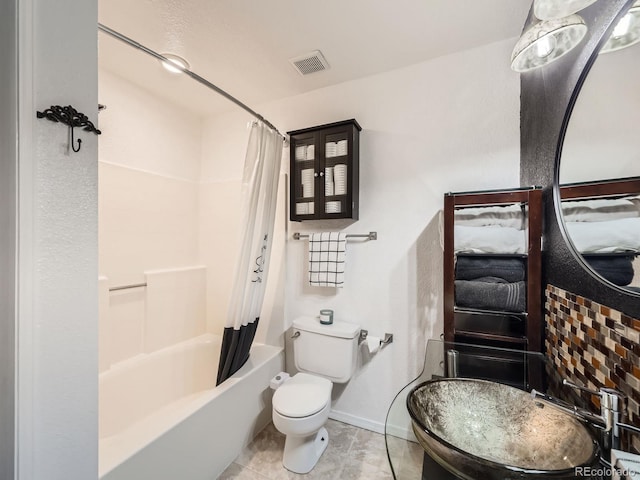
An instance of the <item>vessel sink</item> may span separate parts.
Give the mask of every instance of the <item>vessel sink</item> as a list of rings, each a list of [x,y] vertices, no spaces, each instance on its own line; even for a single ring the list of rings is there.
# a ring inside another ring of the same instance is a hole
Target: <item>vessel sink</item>
[[[425,451],[446,469],[460,478],[470,480],[553,479],[581,478],[577,467],[592,467],[598,462],[600,454],[598,444],[584,424],[575,417],[534,398],[528,393],[506,385],[483,380],[456,378],[427,381],[413,388],[407,398],[407,407],[412,419],[413,431]]]

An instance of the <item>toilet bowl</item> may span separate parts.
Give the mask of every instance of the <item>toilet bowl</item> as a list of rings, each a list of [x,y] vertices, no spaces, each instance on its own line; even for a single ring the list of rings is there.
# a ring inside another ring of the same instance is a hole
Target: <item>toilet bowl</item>
[[[296,367],[299,372],[277,387],[272,400],[272,414],[274,427],[286,436],[283,458],[283,466],[294,473],[305,474],[312,470],[327,447],[329,438],[325,425],[331,409],[331,395],[333,383],[345,383],[350,379],[355,367],[360,326],[338,321],[330,325],[320,325],[318,317],[303,317],[293,321],[294,332],[293,341],[294,358]]]
[[[283,466],[293,472],[303,474],[311,471],[328,445],[328,433],[324,426],[328,418],[331,407],[331,396],[332,384],[329,380],[305,373],[297,373],[276,390],[272,401],[273,409],[273,423],[277,430],[286,435],[285,445],[283,457]]]

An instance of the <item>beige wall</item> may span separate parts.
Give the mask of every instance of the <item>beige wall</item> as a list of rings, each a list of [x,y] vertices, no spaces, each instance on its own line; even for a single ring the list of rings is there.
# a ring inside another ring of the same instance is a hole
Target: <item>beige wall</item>
[[[285,315],[272,315],[272,321],[259,327],[259,334],[285,341],[284,333],[297,315],[316,315],[320,308],[334,308],[337,319],[358,323],[376,337],[393,332],[395,342],[372,357],[362,352],[357,373],[347,385],[334,387],[333,417],[381,432],[387,409],[394,395],[421,370],[427,338],[437,338],[442,330],[442,257],[438,216],[445,192],[513,187],[519,186],[519,76],[510,70],[508,60],[514,41],[504,41],[404,68],[264,104],[254,106],[283,132],[355,117],[362,126],[360,162],[360,220],[356,222],[310,222],[278,224],[278,231],[287,236],[284,272]],[[307,280],[307,242],[290,240],[292,233],[336,229],[354,233],[379,232],[378,241],[348,244],[345,289],[309,288]],[[205,122],[205,138],[224,139],[217,144],[218,153],[210,158],[203,157],[202,172],[221,172],[224,181],[241,178],[241,163],[235,163],[247,116],[234,112]],[[292,351],[287,340],[288,368],[293,373]]]
[[[83,140],[81,152],[74,153],[68,149],[68,129],[59,123],[36,119],[35,112],[56,105],[71,105],[95,122],[97,118],[97,37],[96,32],[97,4],[96,0],[20,0],[19,5],[20,137],[19,182],[19,289],[18,388],[19,392],[17,457],[20,479],[41,479],[60,480],[95,478],[97,473],[98,344],[97,243],[97,136],[92,133],[75,132]]]

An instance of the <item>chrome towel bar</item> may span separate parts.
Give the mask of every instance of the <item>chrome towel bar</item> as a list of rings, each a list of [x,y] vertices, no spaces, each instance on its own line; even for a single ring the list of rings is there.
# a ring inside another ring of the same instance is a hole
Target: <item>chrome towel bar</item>
[[[135,284],[120,286],[108,288],[110,292],[115,291],[130,289],[137,288],[146,287],[148,283],[142,283],[138,284]]]
[[[368,240],[377,240],[377,232],[373,231],[366,234],[348,234],[347,233],[346,238],[365,238]],[[300,240],[302,238],[307,238],[310,236],[307,234],[302,234],[298,232],[294,232],[292,237],[296,240]]]

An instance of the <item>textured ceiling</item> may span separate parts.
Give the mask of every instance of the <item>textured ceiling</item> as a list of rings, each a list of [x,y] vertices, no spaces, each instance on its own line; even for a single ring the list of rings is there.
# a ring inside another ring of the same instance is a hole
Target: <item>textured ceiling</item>
[[[518,36],[526,19],[531,0],[315,0],[224,0],[99,0],[99,22],[160,53],[173,53],[188,59],[192,70],[251,106],[358,78],[406,66],[451,53]],[[147,88],[154,93],[201,114],[206,115],[234,108],[230,103],[189,79],[165,73],[154,59],[102,33],[99,37],[99,58],[101,67]],[[316,49],[322,50],[331,69],[302,77],[287,60]]]

